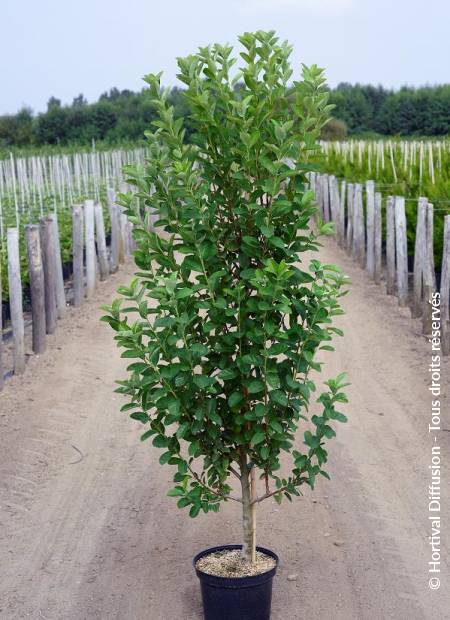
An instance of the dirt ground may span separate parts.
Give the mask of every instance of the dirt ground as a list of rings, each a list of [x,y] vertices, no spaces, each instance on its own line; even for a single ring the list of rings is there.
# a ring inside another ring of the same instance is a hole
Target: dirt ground
[[[0,619],[26,618],[56,620],[196,620],[202,618],[198,584],[191,563],[192,555],[208,546],[240,541],[240,508],[231,501],[218,513],[191,519],[166,496],[171,469],[158,465],[159,451],[139,442],[140,425],[119,412],[120,398],[113,393],[114,380],[123,376],[125,364],[116,349],[111,330],[99,321],[99,305],[110,300],[119,282],[125,282],[131,274],[130,266],[99,287],[96,298],[62,320],[45,356],[29,361],[25,375],[9,380],[0,398]],[[322,261],[340,263],[352,280],[351,294],[343,301],[347,314],[339,320],[346,337],[337,341],[337,354],[327,354],[325,370],[328,377],[348,369],[352,385],[348,390],[350,403],[345,409],[350,423],[338,426],[338,438],[331,442],[328,469],[333,481],[320,480],[317,490],[290,504],[262,503],[258,515],[258,543],[277,551],[283,560],[274,584],[273,620],[379,620],[438,620],[450,617],[449,541],[450,532],[448,496],[450,432],[441,431],[443,493],[441,549],[441,590],[431,591],[428,586],[429,545],[428,494],[431,441],[427,430],[431,409],[428,387],[429,343],[419,334],[420,326],[360,270],[331,240],[321,254]],[[449,360],[442,367],[443,388],[442,411],[443,427],[449,430]]]

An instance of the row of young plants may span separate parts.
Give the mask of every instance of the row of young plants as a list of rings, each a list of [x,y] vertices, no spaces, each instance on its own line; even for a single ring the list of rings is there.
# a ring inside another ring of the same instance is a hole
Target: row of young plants
[[[440,269],[443,245],[444,216],[450,213],[450,144],[449,140],[435,141],[410,141],[386,140],[384,141],[347,141],[322,144],[322,150],[317,159],[318,168],[347,182],[364,184],[368,179],[376,181],[376,191],[381,192],[384,198],[390,195],[400,195],[405,197],[407,224],[408,253],[411,258],[414,252],[417,220],[417,206],[419,197],[424,196],[434,205],[434,251],[436,269]]]
[[[59,151],[44,149],[38,154],[13,158],[10,153],[0,164],[0,267],[4,275],[7,260],[5,237],[7,228],[19,225],[22,250],[24,242],[24,224],[36,222],[50,211],[58,214],[63,262],[68,264],[71,259],[71,205],[92,197],[106,204],[106,190],[108,185],[118,189],[121,179],[121,165],[125,162],[143,163],[149,153],[147,145],[128,145],[120,149],[108,150],[78,150],[67,148]],[[435,261],[438,269],[441,261],[444,215],[450,212],[450,144],[448,140],[402,141],[397,140],[369,141],[350,140],[342,142],[321,142],[321,153],[313,156],[318,168],[347,181],[363,183],[370,178],[376,181],[377,189],[384,195],[403,195],[406,199],[408,244],[411,256],[414,248],[418,197],[425,196],[434,204],[435,222]],[[25,252],[21,251],[22,280],[26,285],[28,277]],[[3,276],[3,300],[8,300],[8,287]],[[109,215],[105,209],[105,224],[109,228]],[[241,90],[236,93],[238,98],[243,95]]]
[[[63,264],[70,263],[72,256],[72,205],[81,204],[87,199],[93,199],[103,204],[106,233],[110,230],[109,213],[107,207],[107,189],[119,190],[123,181],[122,166],[128,162],[143,162],[146,151],[141,147],[128,150],[120,149],[99,151],[69,152],[16,157],[11,154],[8,158],[0,161],[0,268],[2,274],[6,274],[6,232],[9,227],[18,227],[19,235],[22,282],[26,285],[28,281],[24,234],[26,224],[37,223],[39,219],[51,213],[56,213],[58,220]],[[3,276],[3,301],[8,301],[8,287],[7,278]]]
[[[72,212],[70,208],[66,208],[54,209],[54,204],[49,204],[43,209],[37,208],[29,210],[26,220],[22,219],[18,228],[19,232],[19,245],[21,280],[25,293],[24,302],[26,307],[29,301],[27,293],[28,290],[29,278],[27,255],[25,243],[25,226],[29,223],[36,224],[43,217],[56,212],[57,214],[58,227],[62,261],[64,267],[70,270],[71,266],[73,251],[72,244]],[[0,242],[0,265],[1,289],[1,297],[0,304],[7,304],[9,300],[9,294],[7,260],[8,262],[7,252],[6,235]],[[103,210],[106,234],[110,234],[110,216],[107,204],[106,189],[102,189],[100,202],[103,206]],[[8,227],[16,227],[16,217],[14,211],[8,211],[4,221],[5,234]],[[86,195],[86,198],[81,198],[76,202],[81,204],[90,197]]]

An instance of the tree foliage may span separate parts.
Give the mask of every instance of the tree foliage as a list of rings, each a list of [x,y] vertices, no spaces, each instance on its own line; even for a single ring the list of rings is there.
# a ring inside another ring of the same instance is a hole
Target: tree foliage
[[[323,468],[328,457],[323,443],[334,436],[333,422],[346,420],[336,405],[347,400],[342,392],[343,375],[327,382],[327,390],[317,397],[320,409],[307,421],[310,400],[317,389],[310,371],[321,371],[318,349],[332,349],[329,343],[338,330],[331,322],[341,311],[338,300],[344,279],[337,266],[325,265],[310,255],[319,248],[318,235],[309,227],[316,210],[311,192],[306,187],[310,155],[317,150],[316,140],[330,113],[322,69],[303,66],[302,79],[294,82],[294,104],[287,103],[286,91],[292,72],[289,62],[291,47],[286,43],[279,44],[273,32],[242,35],[244,68],[231,78],[230,70],[235,61],[231,47],[215,45],[178,61],[196,143],[186,143],[182,118],[176,119],[166,91],[160,89],[160,75],[147,75],[152,102],[158,112],[155,131],[145,132],[151,153],[144,170],[127,166],[126,173],[136,191],[122,196],[124,208],[135,225],[137,275],[129,287],[120,287],[121,300],[115,300],[104,319],[115,330],[117,343],[131,363],[118,391],[129,398],[123,409],[147,427],[142,437],[161,450],[160,463],[175,466],[174,485],[169,494],[178,498],[178,507],[189,507],[190,515],[218,510],[220,502],[232,498],[244,503],[244,512],[266,497],[298,496],[301,484],[313,486],[317,475],[329,476]],[[234,473],[241,479],[243,497],[233,498],[229,476]],[[252,482],[252,498],[245,494],[249,475],[258,471],[262,494]],[[290,474],[280,475],[281,453],[291,454]],[[148,213],[156,213],[159,234],[148,228]],[[294,445],[297,428],[303,427],[303,448]],[[318,224],[319,232],[329,232],[329,225]],[[233,87],[242,78],[242,89]]]

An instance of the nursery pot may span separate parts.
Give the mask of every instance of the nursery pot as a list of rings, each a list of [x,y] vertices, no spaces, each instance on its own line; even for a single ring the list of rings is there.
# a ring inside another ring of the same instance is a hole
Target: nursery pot
[[[270,570],[259,575],[231,578],[211,575],[199,570],[196,566],[197,561],[201,558],[215,552],[229,550],[242,549],[242,545],[225,545],[207,549],[196,555],[193,561],[196,573],[200,580],[204,615],[204,620],[270,620],[272,591],[272,582],[278,566],[279,558],[273,551],[257,546],[257,550],[275,559],[276,565]]]

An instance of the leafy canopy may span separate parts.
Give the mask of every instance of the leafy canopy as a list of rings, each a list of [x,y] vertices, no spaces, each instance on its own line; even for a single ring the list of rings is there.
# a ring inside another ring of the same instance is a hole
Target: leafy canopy
[[[327,390],[318,399],[322,411],[305,424],[309,401],[316,388],[308,373],[322,366],[314,359],[318,349],[333,349],[328,343],[339,330],[332,326],[332,318],[341,313],[338,300],[344,279],[337,268],[310,257],[320,244],[309,224],[316,211],[311,190],[307,190],[307,173],[321,127],[328,121],[330,108],[322,69],[303,66],[302,79],[288,86],[292,73],[289,61],[291,46],[279,42],[272,31],[241,35],[243,68],[231,76],[232,48],[218,44],[178,61],[192,115],[195,144],[184,143],[183,119],[174,119],[174,111],[160,87],[160,75],[146,75],[152,101],[159,113],[155,131],[147,131],[150,153],[145,169],[127,167],[128,182],[137,189],[121,198],[135,229],[137,276],[130,286],[118,289],[127,305],[115,300],[104,319],[114,328],[123,357],[133,359],[118,390],[129,397],[124,409],[147,427],[141,439],[152,438],[153,445],[162,449],[160,462],[176,466],[175,485],[168,495],[178,496],[178,507],[190,506],[190,516],[218,509],[220,501],[232,497],[228,478],[243,451],[265,480],[265,496],[298,495],[301,483],[313,484],[327,459],[324,440],[335,436],[332,421],[346,421],[335,405],[346,400],[341,391],[343,375],[327,382]],[[286,479],[278,475],[282,450],[292,454],[292,472]],[[304,425],[304,451],[294,450],[294,434],[300,424]],[[298,257],[308,252],[309,268]],[[330,232],[329,226],[318,223],[319,232]]]

